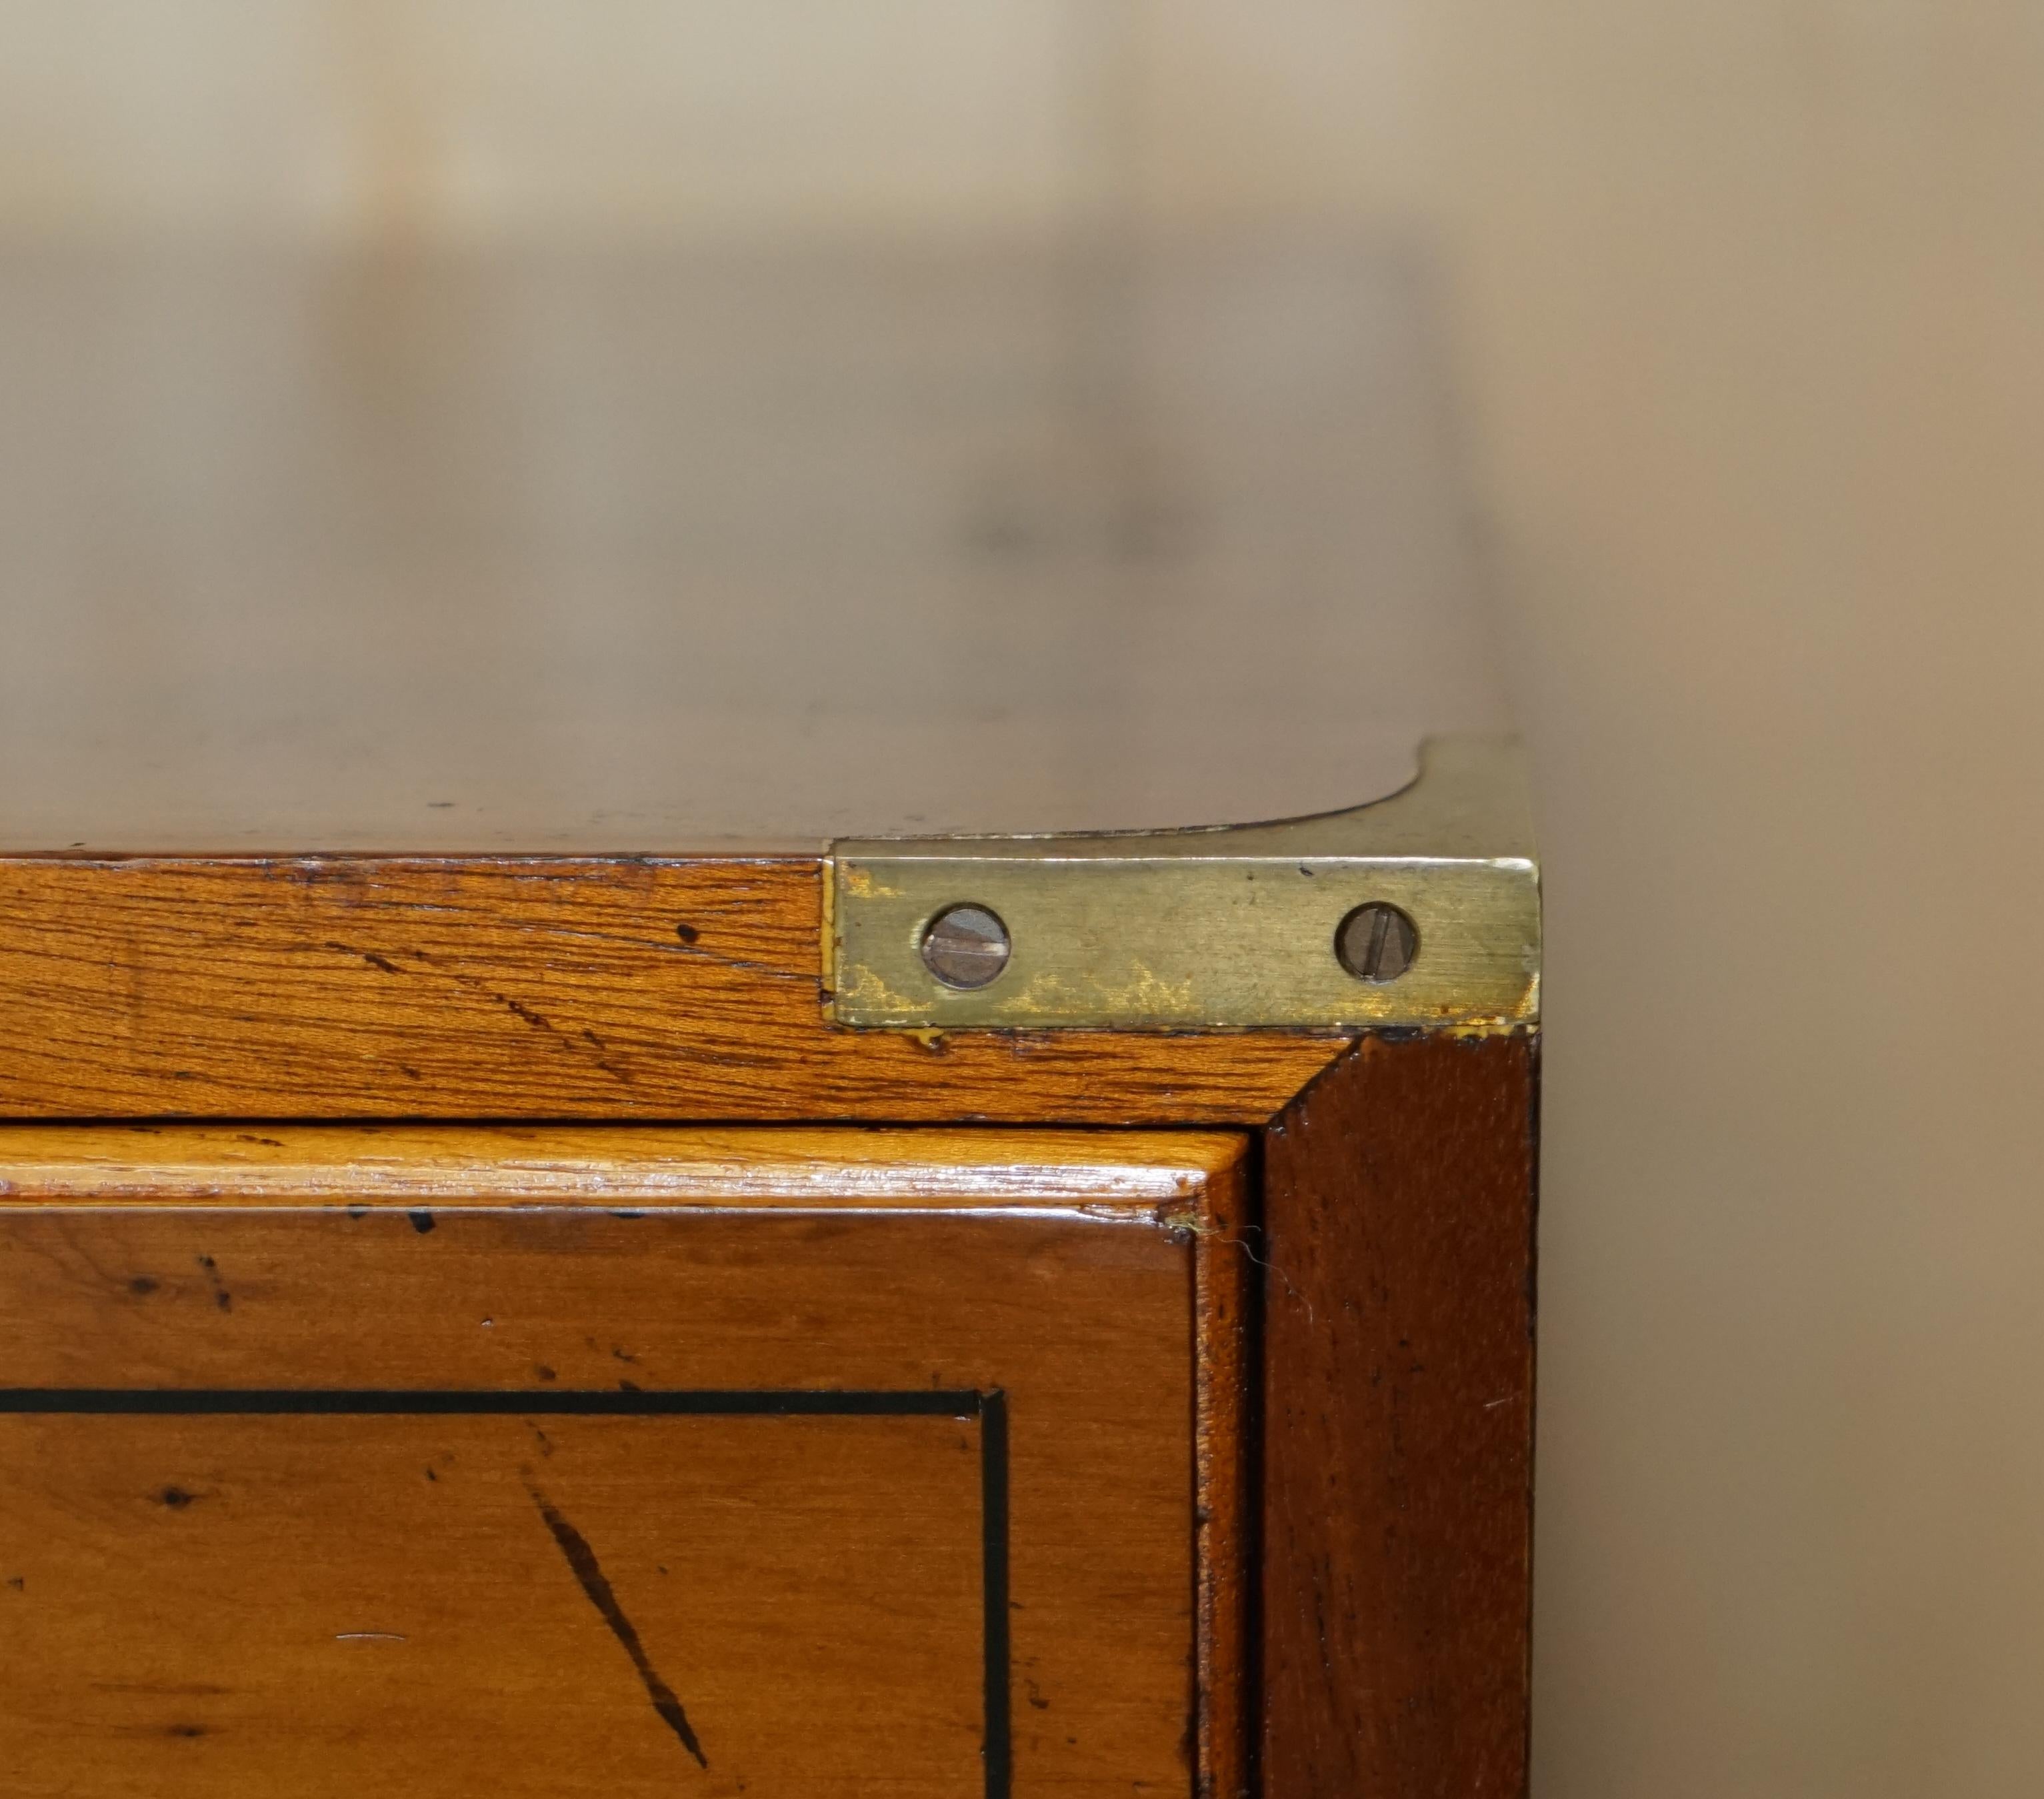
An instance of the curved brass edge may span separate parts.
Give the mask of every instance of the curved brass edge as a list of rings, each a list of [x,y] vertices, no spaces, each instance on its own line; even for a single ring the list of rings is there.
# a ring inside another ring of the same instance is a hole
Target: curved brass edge
[[[1470,736],[1429,740],[1414,784],[1377,803],[1316,818],[1214,831],[1091,837],[864,840],[834,844],[825,905],[829,1016],[840,1026],[905,1030],[1074,1028],[1174,1029],[1450,1028],[1484,1032],[1521,1028],[1539,1017],[1540,898],[1523,762],[1512,740]],[[1008,964],[989,985],[970,991],[946,986],[924,967],[919,948],[929,921],[944,908],[966,901],[991,909],[1005,924],[1013,948]],[[1398,978],[1376,984],[1351,975],[1334,951],[1336,930],[1354,907],[1373,901],[1397,905],[1417,927],[1418,952]]]

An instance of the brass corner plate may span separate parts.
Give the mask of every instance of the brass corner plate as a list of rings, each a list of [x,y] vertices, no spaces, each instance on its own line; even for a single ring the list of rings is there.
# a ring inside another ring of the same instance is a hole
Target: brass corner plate
[[[902,839],[839,842],[832,849],[828,944],[832,1021],[843,1026],[912,1030],[1072,1028],[1169,1030],[1429,1027],[1504,1030],[1538,1018],[1541,912],[1523,763],[1510,740],[1449,736],[1424,745],[1419,779],[1391,798],[1353,810],[1272,825],[1086,837]],[[1012,943],[1008,963],[989,984],[969,991],[946,986],[924,966],[920,944],[934,918],[965,903],[997,913]],[[1338,929],[1355,908],[1374,901],[1395,905],[1417,926],[1418,948],[1404,973],[1380,984],[1351,974],[1335,951]]]

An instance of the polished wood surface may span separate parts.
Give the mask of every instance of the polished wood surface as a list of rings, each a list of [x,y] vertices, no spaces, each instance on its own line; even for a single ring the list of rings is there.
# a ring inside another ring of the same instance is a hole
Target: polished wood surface
[[[0,858],[0,991],[9,998],[9,1053],[0,1059],[0,1117],[557,1117],[1261,1124],[1342,1049],[1342,1037],[1268,1033],[982,1032],[934,1036],[831,1029],[822,1017],[823,875],[815,860],[239,859],[186,861]]]
[[[1261,1747],[1264,1790],[1272,1799],[1465,1798],[1526,1791],[1530,1668],[1535,1041],[1524,1034],[1468,1040],[1440,1035],[1366,1040],[1310,1087],[1265,1134]]]
[[[106,1799],[181,1799],[186,1794],[519,1796],[742,1793],[977,1792],[982,1713],[979,1432],[974,1419],[0,1417],[0,1511],[9,1536],[4,1610],[8,1698],[0,1718],[9,1791],[27,1799],[86,1791]],[[624,1620],[654,1682],[678,1697],[668,1722],[605,1613]],[[548,1525],[586,1547],[596,1604]]]
[[[1197,1717],[1189,1668],[1226,1666],[1195,1544],[1242,1543],[1212,1439],[1239,1405],[1211,1390],[1242,1327],[1193,1267],[1198,1244],[1234,1251],[1244,1140],[1224,1136],[1065,1140],[995,1132],[925,1136],[919,1156],[870,1132],[622,1132],[608,1168],[595,1132],[537,1132],[370,1133],[279,1127],[247,1132],[16,1126],[0,1132],[0,1562],[7,1790],[23,1794],[330,1796],[778,1792],[812,1795],[997,1793],[1005,1743],[1017,1794],[1185,1791],[1241,1758]],[[105,1151],[125,1170],[113,1204],[80,1198],[77,1173]],[[136,1204],[138,1139],[171,1171],[154,1204]],[[663,1167],[702,1175],[681,1204],[651,1191]],[[709,1204],[713,1169],[737,1171],[728,1204]],[[295,1199],[262,1176],[302,1171]],[[580,1201],[563,1204],[562,1172],[580,1170]]]
[[[1236,1191],[1221,1179],[1240,1155],[1240,1140],[1231,1135],[1135,1132],[1005,1131],[996,1133],[932,1129],[577,1125],[202,1125],[130,1123],[0,1128],[0,1204],[90,1201],[93,1206],[244,1206],[264,1199],[460,1208],[588,1204],[598,1198],[643,1208],[1001,1210],[1066,1205],[1152,1211],[1158,1219],[1180,1222],[1214,1208],[1213,1229],[1201,1246],[1236,1245],[1239,1217],[1220,1201]],[[1205,1303],[1221,1317],[1239,1302],[1222,1268]]]
[[[0,851],[675,852],[742,846],[813,851],[840,835],[1212,825],[1358,805],[1403,784],[1421,734],[1503,723],[1485,648],[1424,271],[1397,240],[1266,236],[1112,248],[1071,237],[778,252],[407,246],[325,253],[252,242],[0,243]]]

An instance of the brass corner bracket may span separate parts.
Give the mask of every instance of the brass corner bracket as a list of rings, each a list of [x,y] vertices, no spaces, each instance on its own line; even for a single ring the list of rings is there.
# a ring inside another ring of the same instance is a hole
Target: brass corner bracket
[[[1523,765],[1509,740],[1447,736],[1424,745],[1419,779],[1390,798],[1354,809],[1285,823],[1216,829],[1086,836],[846,840],[832,846],[826,936],[832,1018],[842,1026],[914,1030],[1070,1028],[1170,1030],[1431,1027],[1508,1030],[1538,1019],[1540,898]],[[945,954],[946,915],[963,924]]]

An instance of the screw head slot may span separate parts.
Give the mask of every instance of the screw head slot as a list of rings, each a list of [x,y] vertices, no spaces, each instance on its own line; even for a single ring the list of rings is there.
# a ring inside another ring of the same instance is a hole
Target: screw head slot
[[[961,991],[986,988],[1003,972],[1012,954],[1012,940],[1004,921],[988,907],[970,902],[951,905],[937,913],[924,929],[920,944],[920,958],[928,971],[943,985]]]
[[[1373,984],[1386,984],[1403,976],[1417,955],[1420,936],[1415,922],[1401,909],[1386,902],[1373,901],[1355,907],[1342,921],[1335,935],[1334,951],[1343,967],[1354,978]]]

